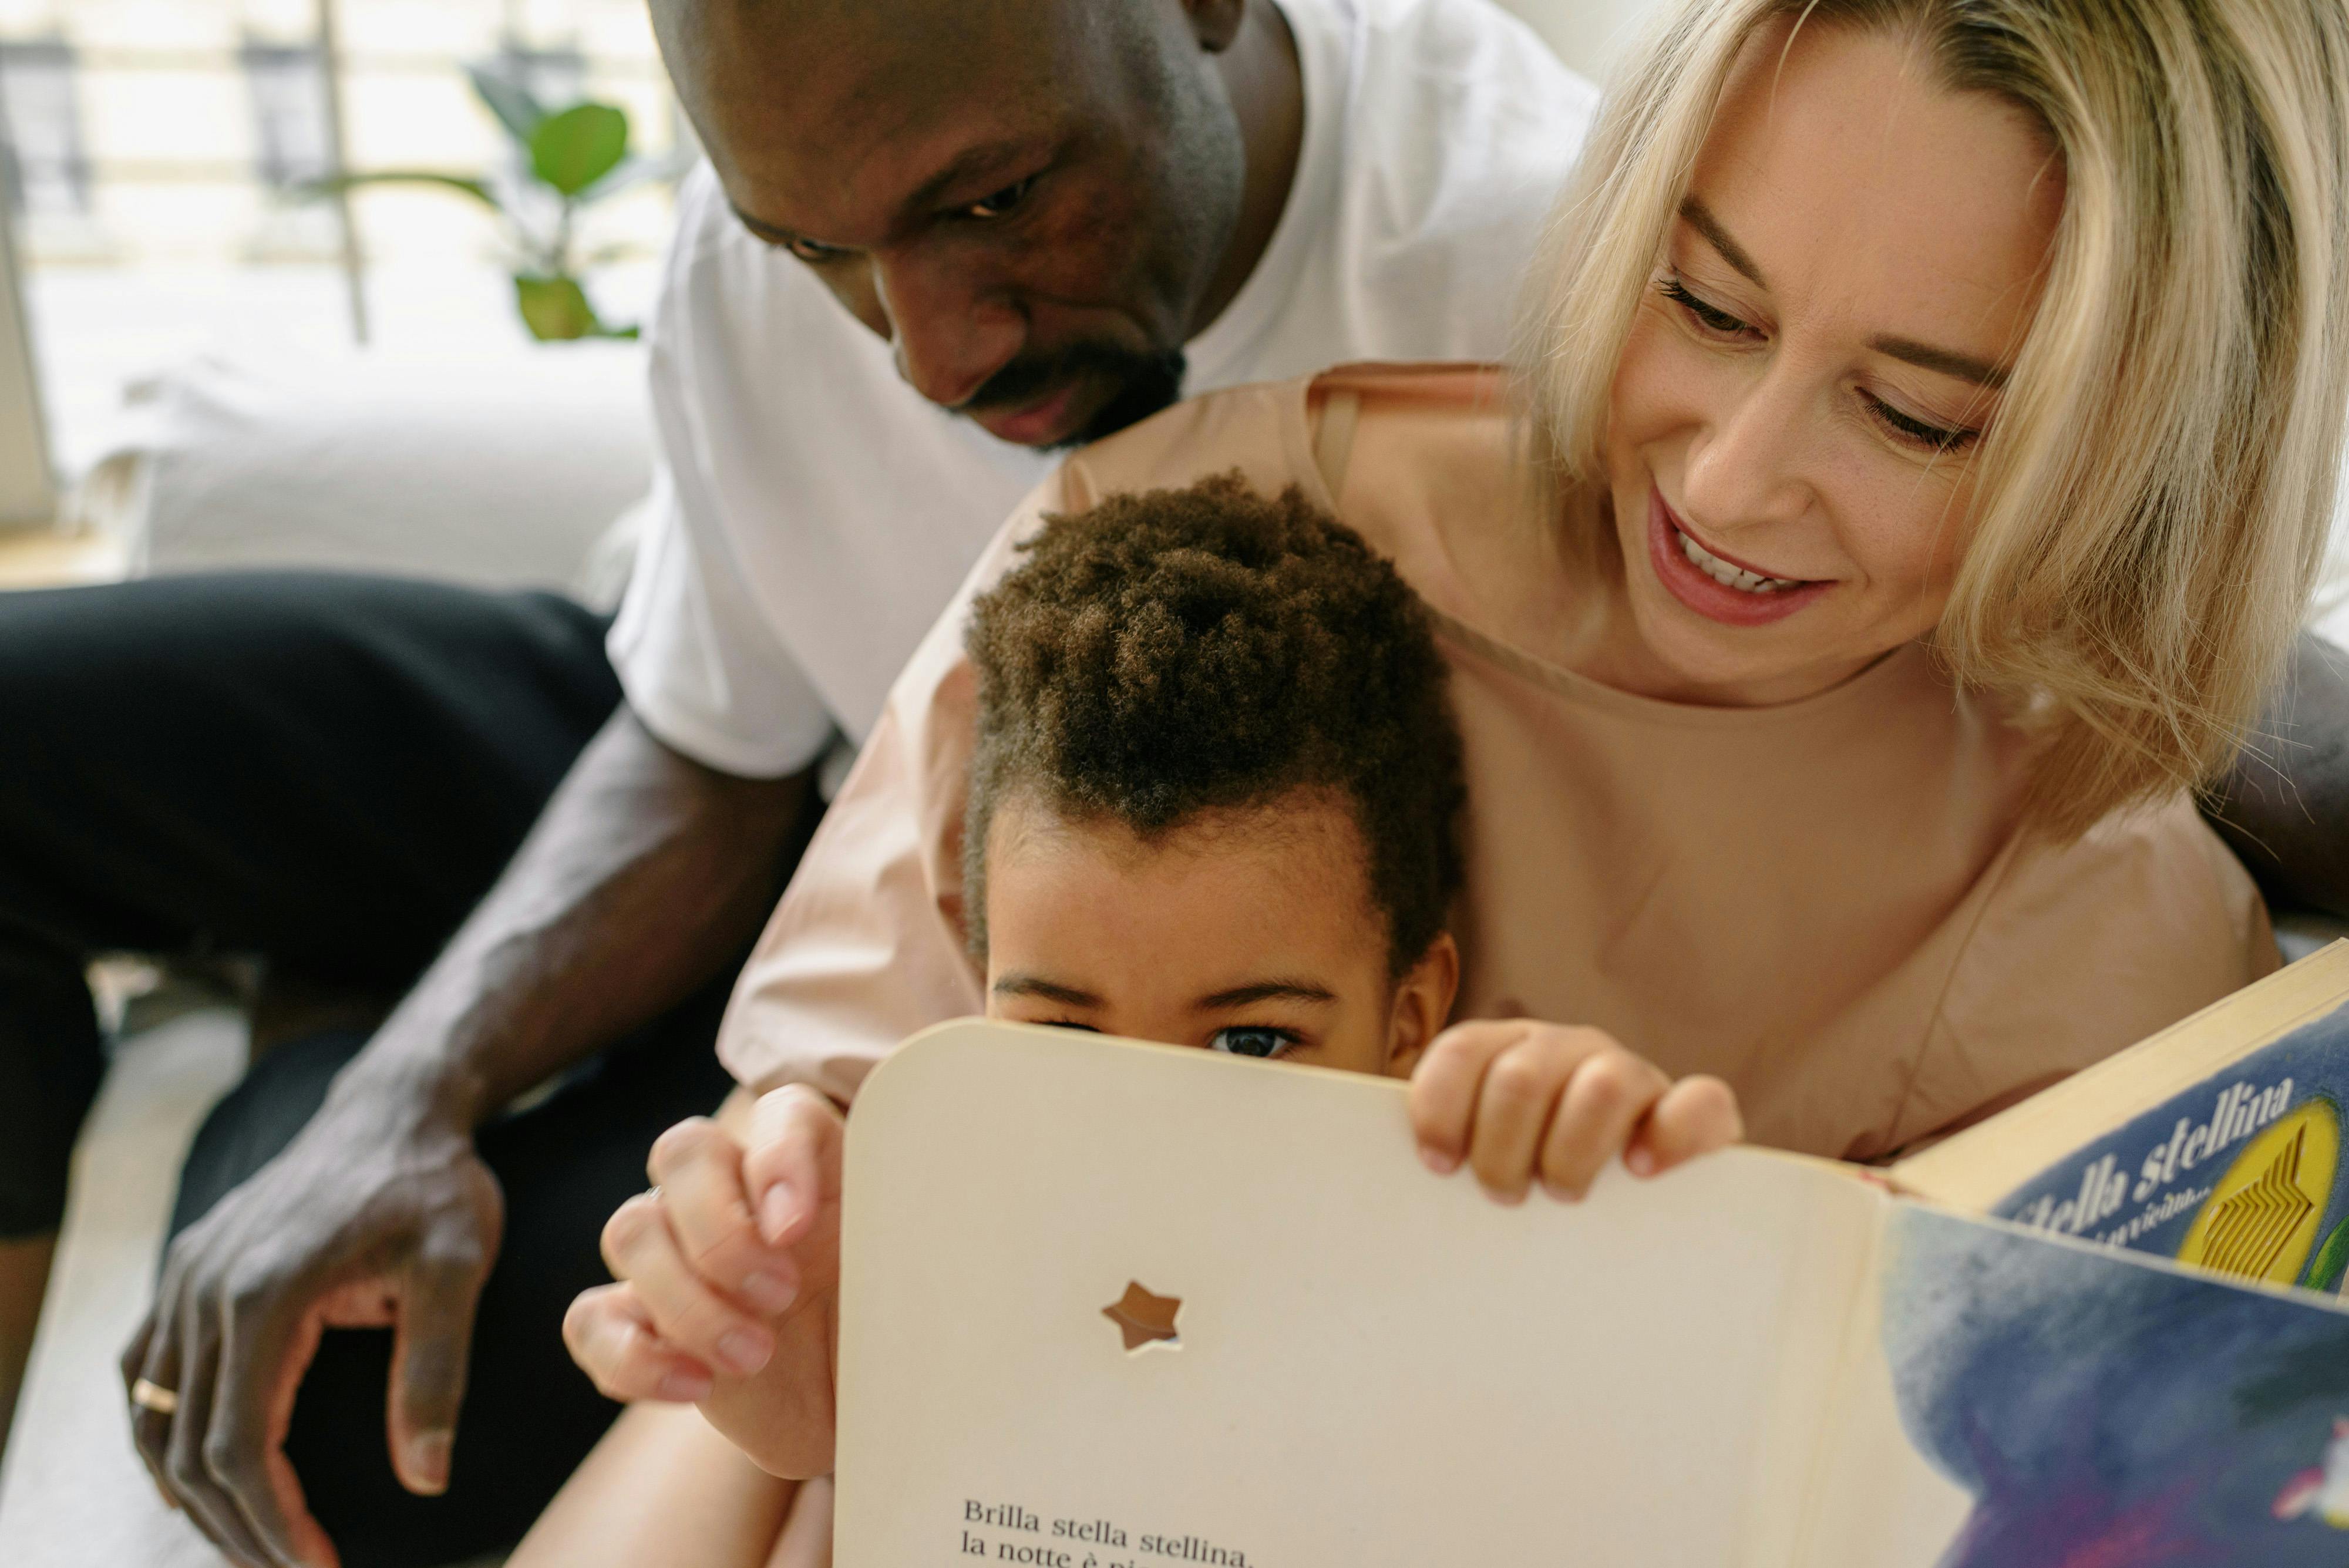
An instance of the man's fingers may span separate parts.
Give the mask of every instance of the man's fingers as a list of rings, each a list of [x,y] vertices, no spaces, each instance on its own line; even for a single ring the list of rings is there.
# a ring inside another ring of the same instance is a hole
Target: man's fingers
[[[246,1568],[286,1568],[283,1561],[266,1549],[214,1477],[210,1454],[212,1410],[220,1378],[218,1314],[213,1309],[214,1289],[191,1289],[185,1293],[176,1314],[181,1348],[176,1385],[180,1406],[171,1418],[164,1466],[167,1478],[189,1516],[218,1547]]]
[[[388,1436],[395,1472],[407,1490],[421,1496],[438,1496],[448,1489],[457,1421],[466,1387],[475,1310],[492,1260],[470,1236],[440,1237],[411,1263],[401,1284],[388,1392]]]
[[[1699,1075],[1679,1080],[1663,1095],[1634,1137],[1625,1161],[1634,1174],[1645,1177],[1665,1171],[1695,1157],[1740,1142],[1745,1134],[1733,1090],[1720,1078]]]
[[[323,1535],[309,1518],[289,1464],[284,1464],[279,1450],[295,1389],[316,1348],[319,1328],[285,1327],[268,1303],[236,1309],[226,1322],[217,1381],[204,1448],[206,1469],[249,1532],[275,1562],[327,1564],[335,1561],[330,1545],[323,1557],[315,1551]]]
[[[671,1127],[655,1143],[647,1168],[660,1189],[660,1205],[689,1265],[706,1281],[772,1317],[787,1312],[795,1298],[798,1280],[789,1260],[763,1243],[746,1189],[743,1147],[722,1127],[708,1118],[697,1117]]]
[[[171,1490],[161,1468],[160,1456],[168,1438],[168,1418],[140,1405],[133,1396],[140,1381],[147,1376],[150,1352],[157,1345],[159,1325],[152,1308],[127,1345],[119,1364],[129,1416],[133,1448],[167,1506],[177,1511],[181,1503]]]
[[[748,1376],[764,1366],[774,1349],[774,1334],[750,1312],[704,1282],[686,1261],[657,1199],[644,1194],[625,1203],[605,1225],[603,1253],[614,1277],[633,1286],[656,1331],[670,1345],[737,1376]]]
[[[605,1396],[622,1402],[654,1400],[676,1403],[695,1403],[709,1395],[715,1384],[708,1366],[664,1344],[630,1285],[617,1284],[583,1292],[565,1313],[563,1337],[574,1358]]]
[[[1543,1147],[1541,1165],[1544,1183],[1555,1195],[1575,1201],[1583,1197],[1606,1164],[1629,1147],[1635,1128],[1669,1087],[1670,1081],[1661,1071],[1641,1058],[1611,1044],[1579,1062],[1568,1084]]]
[[[1447,1029],[1432,1043],[1411,1079],[1407,1102],[1414,1136],[1423,1160],[1439,1174],[1450,1174],[1466,1158],[1483,1078],[1489,1065],[1505,1050],[1525,1037],[1529,1026],[1519,1021],[1477,1021]]]
[[[745,1188],[755,1207],[761,1237],[771,1247],[789,1246],[815,1227],[825,1205],[838,1201],[843,1120],[839,1109],[819,1092],[806,1085],[791,1085],[761,1096],[753,1110],[753,1142],[744,1162]]]

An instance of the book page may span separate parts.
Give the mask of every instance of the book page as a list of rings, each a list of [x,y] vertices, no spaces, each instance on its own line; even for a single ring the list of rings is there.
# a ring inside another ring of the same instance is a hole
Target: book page
[[[1876,1343],[1857,1359],[1812,1562],[1948,1568],[2159,1563],[2165,1568],[2336,1568],[2349,1557],[2349,1316],[2335,1303],[2244,1287],[2149,1259],[1903,1202],[1886,1231]],[[1920,1515],[1914,1501],[1882,1501],[1914,1488],[1909,1454],[1925,1454],[1965,1501],[1946,1551],[1899,1533]]]
[[[1966,1213],[1986,1213],[2061,1164],[2076,1174],[2074,1157],[2137,1123],[2168,1115],[2165,1130],[2196,1101],[2236,1079],[2229,1069],[2349,1003],[2349,941],[2339,942],[2206,1008],[2179,1023],[1891,1167],[1890,1174],[1902,1189]]]
[[[2342,1158],[2343,1107],[2349,1103],[2349,1007],[2330,988],[2298,999],[2287,1025],[2251,1038],[2206,1075],[2084,1141],[2038,1168],[2016,1173],[2008,1158],[1982,1164],[2009,1186],[1984,1194],[1978,1177],[1968,1192],[1990,1214],[2052,1233],[2139,1250],[2249,1281],[2340,1293],[2349,1267],[2349,1173]],[[1934,1151],[1895,1169],[1895,1178],[1938,1199]],[[1997,1139],[2002,1117],[1961,1137],[1989,1146]],[[2199,1033],[2205,1053],[2217,1037],[2209,1026],[2241,1012],[2206,1016]],[[2275,979],[2348,952],[2337,948]]]
[[[1826,1165],[1736,1149],[1646,1184],[1612,1170],[1585,1204],[1495,1205],[1464,1174],[1439,1179],[1417,1161],[1397,1083],[1050,1031],[962,1023],[916,1038],[874,1074],[852,1113],[846,1192],[836,1552],[843,1568],[928,1568],[958,1560],[1105,1568],[1184,1563],[1348,1568],[1371,1563],[1813,1565],[1796,1541],[1850,1328],[1889,1199]]]

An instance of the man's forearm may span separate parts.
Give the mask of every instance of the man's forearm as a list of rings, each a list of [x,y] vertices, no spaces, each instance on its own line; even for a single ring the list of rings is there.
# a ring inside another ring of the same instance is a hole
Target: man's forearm
[[[402,1094],[420,1111],[469,1129],[526,1088],[600,1049],[690,994],[745,946],[775,900],[786,851],[802,830],[814,797],[808,774],[766,782],[718,774],[667,749],[623,707],[583,753],[500,880],[346,1075],[354,1092]]]
[[[2349,652],[2306,633],[2295,646],[2282,691],[2251,742],[2206,804],[2206,814],[2276,903],[2311,907],[2349,918]]]

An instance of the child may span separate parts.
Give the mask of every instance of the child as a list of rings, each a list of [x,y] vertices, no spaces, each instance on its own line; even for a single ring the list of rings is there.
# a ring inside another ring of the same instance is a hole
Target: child
[[[1460,885],[1461,745],[1424,608],[1387,563],[1293,490],[1274,502],[1250,493],[1235,475],[1186,489],[1114,497],[1081,514],[1050,518],[1023,547],[1023,561],[973,606],[967,643],[980,692],[965,843],[968,933],[993,1017],[1413,1080],[1412,1115],[1423,1158],[1442,1173],[1466,1161],[1498,1199],[1519,1201],[1537,1178],[1560,1197],[1576,1198],[1617,1152],[1643,1175],[1738,1136],[1725,1086],[1702,1078],[1674,1084],[1599,1033],[1508,1021],[1445,1027],[1460,973],[1447,909]],[[565,1334],[609,1395],[697,1401],[712,1423],[775,1475],[813,1477],[830,1470],[841,1115],[813,1090],[790,1087],[761,1099],[750,1155],[730,1154],[725,1210],[744,1219],[741,1235],[682,1234],[657,1249],[663,1262],[574,1305]],[[616,1229],[655,1224],[642,1199],[615,1217]]]
[[[1445,670],[1412,591],[1349,530],[1316,514],[1297,492],[1267,502],[1227,477],[1185,491],[1114,497],[1082,515],[1050,519],[1026,548],[1024,563],[975,604],[967,645],[980,682],[965,857],[972,954],[985,972],[989,1016],[1366,1072],[1406,1075],[1450,1012],[1459,965],[1445,914],[1462,878],[1455,822],[1464,798],[1458,736],[1445,699]]]

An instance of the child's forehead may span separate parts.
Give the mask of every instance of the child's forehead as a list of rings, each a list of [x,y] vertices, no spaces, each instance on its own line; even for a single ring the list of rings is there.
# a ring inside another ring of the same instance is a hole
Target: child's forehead
[[[1388,923],[1373,894],[1362,836],[1341,794],[1300,791],[1267,805],[1199,812],[1159,831],[1141,831],[1113,815],[1067,810],[1029,798],[1008,802],[990,829],[985,872],[989,963],[1064,978],[1081,974],[1085,990],[1098,996],[1187,998],[1263,979],[1268,966],[1285,975],[1312,974],[1332,991],[1387,966]]]
[[[1341,791],[1301,786],[1267,801],[1203,808],[1163,827],[1139,828],[1116,814],[1052,802],[1033,791],[1018,791],[997,809],[988,847],[990,859],[1029,853],[1075,855],[1107,860],[1129,870],[1170,860],[1259,859],[1311,860],[1361,867],[1367,863],[1366,846],[1355,809]]]

